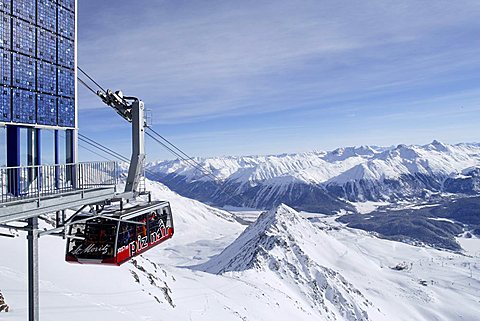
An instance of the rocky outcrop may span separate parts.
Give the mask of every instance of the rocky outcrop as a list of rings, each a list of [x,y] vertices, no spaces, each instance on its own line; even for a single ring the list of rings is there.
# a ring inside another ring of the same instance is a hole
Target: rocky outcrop
[[[5,299],[2,293],[0,291],[0,312],[9,312],[10,308],[7,304],[6,305]]]

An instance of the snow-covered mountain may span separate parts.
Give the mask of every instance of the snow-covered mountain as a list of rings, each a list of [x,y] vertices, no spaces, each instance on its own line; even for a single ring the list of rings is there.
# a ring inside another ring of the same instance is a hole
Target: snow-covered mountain
[[[265,280],[266,284],[279,285],[284,292],[291,292],[295,294],[297,300],[305,302],[313,308],[308,314],[312,314],[312,319],[322,317],[326,320],[370,320],[368,314],[376,312],[371,302],[353,285],[334,269],[320,264],[346,250],[344,245],[332,238],[328,237],[324,231],[308,222],[292,209],[285,205],[280,206],[268,212],[263,213],[254,224],[250,225],[238,238],[219,255],[199,267],[203,271],[218,274],[224,274],[231,271],[231,276],[239,278],[248,275],[260,275]],[[319,239],[324,242],[318,244]]]
[[[423,200],[442,192],[448,193],[477,194],[480,189],[480,144],[463,144],[449,145],[434,141],[426,145],[402,145],[388,148],[384,147],[368,146],[340,148],[329,152],[316,152],[265,156],[223,157],[194,160],[204,168],[203,172],[189,162],[177,160],[149,163],[148,168],[156,173],[168,187],[183,195],[221,206],[228,205],[268,209],[281,203],[285,203],[300,210],[330,213],[336,212],[340,209],[354,210],[347,201],[393,201],[419,199]],[[212,172],[218,179],[204,173],[205,171]]]
[[[166,199],[171,202],[176,230],[174,238],[120,267],[73,265],[64,262],[65,241],[60,238],[44,237],[40,238],[40,315],[42,320],[100,321],[109,320],[127,321],[136,320],[222,321],[249,320],[261,321],[312,320],[393,320],[476,320],[480,311],[478,300],[480,293],[479,238],[460,239],[466,251],[459,254],[379,239],[365,232],[349,229],[327,217],[317,215],[310,221],[294,210],[284,205],[262,214],[256,222],[247,227],[238,223],[232,214],[177,195],[160,184],[147,182],[147,186],[153,193],[153,199]],[[27,319],[27,289],[26,240],[21,232],[16,238],[3,238],[0,243],[0,290],[10,311],[0,315],[1,320],[18,321]]]

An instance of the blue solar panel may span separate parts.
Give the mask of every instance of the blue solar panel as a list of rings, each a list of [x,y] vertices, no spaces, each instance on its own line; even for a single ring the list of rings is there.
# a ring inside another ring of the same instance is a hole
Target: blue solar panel
[[[75,75],[73,71],[63,68],[59,67],[58,70],[58,95],[68,97],[75,97]]]
[[[75,0],[58,0],[58,3],[64,7],[72,11],[76,10],[75,9]]]
[[[58,101],[58,125],[61,126],[70,127],[74,127],[75,125],[75,108],[74,101],[73,99],[63,98],[59,98]]]
[[[0,47],[7,49],[11,49],[11,17],[8,15],[2,12],[0,12],[0,38],[1,36],[0,43]]]
[[[57,125],[57,99],[55,96],[42,94],[37,94],[37,123],[44,125],[53,125],[51,126]]]
[[[5,121],[7,122],[11,120],[11,89],[7,87],[0,87],[0,121]]]
[[[31,56],[35,55],[35,38],[36,30],[35,26],[19,19],[14,18],[12,27],[13,33],[13,45],[12,47],[13,51],[17,51]]]
[[[12,121],[19,123],[34,124],[36,121],[36,114],[35,93],[19,89],[13,89],[13,110]]]
[[[73,41],[60,37],[59,36],[58,43],[58,63],[63,66],[73,69],[75,64],[74,55],[75,50]]]
[[[58,33],[62,36],[70,39],[73,40],[75,39],[75,17],[74,13],[71,12],[63,8],[59,7],[58,10]]]
[[[56,32],[57,20],[56,14],[57,6],[55,3],[49,0],[38,0],[37,5],[37,22],[40,27],[44,28],[53,32]]]
[[[54,65],[46,62],[38,61],[37,64],[37,90],[45,93],[56,94],[57,76],[57,67]]]
[[[16,87],[28,90],[35,90],[35,59],[21,54],[13,53],[13,86]]]
[[[0,49],[0,85],[6,85],[10,86],[11,84],[11,73],[12,69],[11,58],[12,60],[10,52],[3,49]]]
[[[56,45],[57,38],[54,34],[48,31],[38,28],[37,35],[37,57],[40,59],[45,60],[52,63],[57,63],[57,43]]]
[[[0,0],[0,11],[3,11],[7,13],[11,14],[11,0]]]
[[[14,1],[13,2],[13,15],[31,22],[34,23],[36,22],[36,0],[16,0]]]
[[[55,125],[63,127],[75,127],[75,119],[75,0],[0,0],[0,103],[0,122],[10,121],[21,124],[28,124]]]

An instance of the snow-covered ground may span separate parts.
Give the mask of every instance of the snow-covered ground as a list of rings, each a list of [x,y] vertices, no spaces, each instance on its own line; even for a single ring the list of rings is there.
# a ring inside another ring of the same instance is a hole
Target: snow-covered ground
[[[46,236],[40,239],[41,318],[48,321],[65,320],[129,320],[210,320],[389,320],[477,320],[480,313],[480,239],[459,239],[466,253],[458,254],[379,239],[365,232],[347,229],[338,224],[332,225],[320,215],[310,221],[284,205],[263,215],[247,228],[236,220],[229,213],[180,196],[157,183],[148,183],[154,198],[170,200],[175,217],[175,233],[174,238],[121,267],[83,266],[64,263],[65,242],[61,239]],[[27,319],[27,290],[26,239],[21,233],[19,238],[0,238],[0,289],[12,311],[0,315],[1,320],[18,321]],[[260,213],[246,213],[251,219]],[[404,270],[391,269],[398,265]]]

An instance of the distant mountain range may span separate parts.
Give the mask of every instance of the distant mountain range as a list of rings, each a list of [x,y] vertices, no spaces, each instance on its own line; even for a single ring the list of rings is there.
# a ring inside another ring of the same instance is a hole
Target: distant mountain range
[[[327,152],[315,152],[262,156],[196,158],[195,161],[205,170],[214,174],[218,179],[204,173],[188,162],[179,160],[154,162],[147,164],[148,169],[156,173],[164,184],[173,190],[185,196],[218,206],[225,205],[268,209],[284,203],[298,210],[328,213],[335,213],[341,210],[356,211],[350,202],[373,201],[425,201],[438,199],[445,195],[475,195],[480,193],[480,144],[466,143],[451,145],[435,141],[426,145],[400,145],[393,147],[364,146],[340,148]]]

